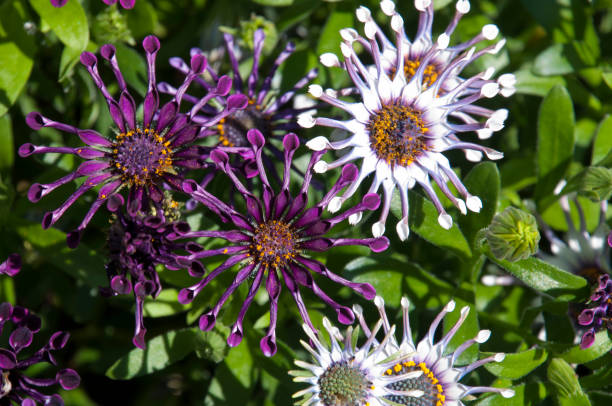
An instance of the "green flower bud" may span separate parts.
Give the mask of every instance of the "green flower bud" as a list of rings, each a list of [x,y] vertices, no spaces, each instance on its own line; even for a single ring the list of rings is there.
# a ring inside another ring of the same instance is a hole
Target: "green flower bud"
[[[508,207],[502,212],[497,214],[493,219],[485,234],[486,239],[491,250],[494,256],[499,259],[508,260],[513,262],[519,260],[528,258],[537,252],[540,237],[535,216],[513,207]]]
[[[127,19],[127,13],[121,13],[116,6],[111,6],[109,7],[105,7],[95,18],[92,28],[93,35],[97,42],[101,44],[123,42],[133,45],[136,43],[128,26]]]

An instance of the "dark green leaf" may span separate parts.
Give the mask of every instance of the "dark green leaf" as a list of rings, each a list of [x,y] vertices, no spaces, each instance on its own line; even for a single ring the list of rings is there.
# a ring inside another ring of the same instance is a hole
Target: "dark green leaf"
[[[288,6],[293,4],[295,0],[251,0],[255,3],[266,6],[277,7]]]
[[[4,171],[8,170],[13,166],[14,158],[14,147],[12,125],[11,119],[9,115],[0,116],[0,171]]]
[[[81,4],[77,1],[69,1],[67,4],[60,8],[52,6],[50,1],[46,0],[29,0],[32,6],[44,21],[48,24],[58,37],[66,46],[83,51],[86,48],[89,41],[89,30],[87,18]]]
[[[500,176],[496,164],[489,162],[485,162],[477,165],[467,174],[464,180],[464,184],[471,194],[479,197],[482,202],[482,208],[479,214],[470,212],[465,216],[461,216],[457,220],[463,233],[472,246],[477,233],[481,229],[489,225],[497,209],[497,202],[500,189]]]
[[[547,388],[545,384],[541,382],[538,383],[533,383],[520,385],[512,388],[515,392],[514,396],[510,398],[505,398],[499,394],[485,397],[474,403],[474,406],[516,406],[537,405],[547,397]]]
[[[538,144],[537,148],[538,156],[538,182],[536,186],[536,195],[540,200],[551,195],[557,184],[564,176],[570,164],[574,147],[574,112],[571,98],[566,89],[560,86],[555,86],[547,95],[541,103],[538,120]]]
[[[536,75],[547,76],[552,76],[568,74],[574,71],[572,64],[568,59],[566,53],[566,44],[554,44],[545,50],[535,58],[533,71]]]
[[[320,35],[317,47],[317,54],[321,54],[327,52],[339,53],[341,38],[338,30],[353,26],[354,21],[353,12],[336,10],[330,14],[324,27]]]
[[[195,328],[170,331],[147,341],[147,348],[143,350],[136,347],[126,355],[116,361],[106,372],[106,376],[112,379],[128,380],[136,377],[146,375],[161,370],[174,363],[182,359],[195,349],[196,337],[199,329]]]
[[[147,297],[144,304],[143,313],[145,317],[164,317],[169,316],[188,310],[191,305],[183,305],[178,302],[178,291],[175,289],[171,289],[167,288],[162,291],[157,298],[154,299]]]
[[[121,44],[116,44],[116,48],[117,60],[123,75],[127,83],[137,90],[137,91],[142,97],[146,93],[147,87],[147,80],[148,76],[147,71],[147,66],[140,54],[133,49]]]
[[[557,299],[568,301],[588,295],[588,291],[586,279],[567,272],[534,257],[514,262],[499,260],[492,254],[488,246],[484,246],[483,252],[490,259],[532,288],[556,297]]]
[[[567,362],[559,358],[555,358],[550,363],[547,372],[547,376],[549,380],[553,385],[559,402],[562,406],[590,406],[590,403],[587,397],[582,390],[581,386],[573,369]]]
[[[229,334],[230,330],[225,326],[218,322],[217,322],[212,330],[205,332],[197,329],[196,334],[195,352],[198,357],[204,359],[208,359],[217,363],[221,362],[226,356],[229,350],[230,349],[226,343],[226,338]]]
[[[600,122],[594,142],[592,155],[591,162],[592,165],[600,165],[600,161],[602,161],[612,150],[612,116],[608,115]]]
[[[548,354],[545,350],[538,348],[534,348],[523,352],[506,354],[504,360],[500,362],[493,362],[485,364],[485,368],[495,376],[514,380],[526,375],[546,361]],[[493,355],[493,353],[485,353],[486,356]]]
[[[29,18],[23,4],[18,0],[10,0],[4,2],[0,7],[0,116],[4,115],[17,98],[29,77],[33,64],[33,56],[36,48],[32,36],[28,35],[24,29],[24,25]]]
[[[560,76],[546,76],[546,77],[534,75],[530,70],[520,70],[515,73],[517,81],[516,88],[518,93],[543,97],[556,85],[565,86],[566,84],[565,80]]]

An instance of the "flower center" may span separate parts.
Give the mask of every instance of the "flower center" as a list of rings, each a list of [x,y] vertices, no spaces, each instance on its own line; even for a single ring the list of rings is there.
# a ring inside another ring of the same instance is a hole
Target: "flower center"
[[[421,117],[421,113],[409,107],[393,104],[383,106],[381,110],[372,116],[366,126],[369,133],[370,145],[378,158],[383,160],[393,167],[397,165],[408,167],[423,151],[428,149],[424,135],[428,130]]]
[[[384,372],[386,376],[398,375],[410,372],[419,371],[424,372],[416,378],[398,381],[386,386],[387,388],[398,391],[420,390],[425,393],[420,397],[415,397],[396,395],[391,395],[385,396],[385,398],[400,405],[413,406],[443,406],[446,399],[443,388],[431,370],[427,368],[426,364],[422,362],[416,365],[414,361],[407,361],[396,365]]]
[[[261,131],[264,136],[268,135],[270,131],[270,126],[268,118],[263,114],[259,105],[255,105],[253,101],[250,100],[248,105],[245,109],[236,111],[232,114],[225,118],[221,119],[217,126],[220,144],[227,147],[249,147],[250,144],[247,138],[247,132],[251,129],[255,128]]]
[[[438,77],[438,69],[436,65],[432,64],[428,64],[423,73],[423,90],[434,84]],[[413,60],[406,58],[404,62],[404,73],[407,83],[411,80],[416,73],[420,65],[420,60]],[[395,77],[396,69],[395,67],[392,67],[390,71],[391,80]]]
[[[257,226],[251,243],[249,253],[252,258],[263,265],[273,267],[285,266],[294,259],[298,248],[297,238],[297,234],[289,224],[276,220],[270,220]]]
[[[121,174],[123,180],[133,185],[144,185],[151,180],[153,176],[159,176],[166,172],[170,171],[172,167],[172,150],[169,146],[171,141],[167,141],[155,131],[148,128],[143,129],[137,128],[126,133],[121,133],[117,135],[112,147],[112,164]]]
[[[345,361],[341,361],[330,365],[321,375],[318,380],[318,384],[320,391],[319,396],[324,406],[361,406],[366,405],[368,394],[368,389],[372,384],[366,377],[363,371],[350,365]]]

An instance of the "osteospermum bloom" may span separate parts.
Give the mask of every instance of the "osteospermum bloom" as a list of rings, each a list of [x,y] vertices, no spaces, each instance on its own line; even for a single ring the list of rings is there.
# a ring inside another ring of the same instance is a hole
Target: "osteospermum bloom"
[[[40,330],[41,324],[40,318],[32,314],[28,309],[18,306],[13,306],[9,303],[1,303],[0,308],[0,334],[9,322],[14,326],[8,340],[8,345],[0,346],[0,367],[2,374],[0,378],[0,403],[5,404],[17,403],[23,406],[34,406],[38,404],[61,406],[65,405],[63,399],[57,394],[47,395],[39,390],[58,384],[64,389],[69,390],[76,388],[80,383],[80,378],[77,372],[71,369],[60,369],[53,378],[28,377],[25,373],[30,366],[45,362],[56,366],[56,361],[52,353],[65,347],[70,333],[59,331],[53,334],[45,345],[29,357],[25,357],[23,352],[28,352],[28,348],[32,343],[34,334]]]
[[[263,281],[270,300],[270,323],[266,336],[259,342],[262,350],[268,357],[276,352],[276,326],[279,296],[281,291],[281,278],[297,304],[300,314],[306,324],[312,326],[300,293],[300,286],[310,289],[322,300],[336,311],[340,322],[350,324],[355,318],[350,309],[337,303],[318,286],[311,273],[319,274],[356,291],[368,299],[372,299],[376,293],[370,284],[351,282],[334,273],[319,261],[308,257],[308,253],[326,251],[332,247],[346,245],[368,245],[375,253],[386,249],[390,241],[384,237],[359,239],[326,237],[327,232],[337,224],[352,215],[377,208],[381,200],[374,194],[365,195],[361,203],[339,215],[328,219],[322,217],[324,208],[340,190],[357,178],[357,168],[353,165],[347,165],[336,183],[317,205],[307,208],[309,186],[312,177],[311,170],[319,154],[313,154],[299,193],[293,197],[289,190],[292,158],[300,142],[295,134],[289,133],[283,138],[284,154],[284,170],[281,189],[277,193],[270,185],[263,165],[262,156],[265,140],[259,130],[250,130],[247,136],[251,144],[258,168],[258,178],[262,184],[261,199],[252,193],[237,176],[227,154],[222,151],[213,151],[211,157],[222,171],[228,175],[236,189],[244,198],[247,212],[243,214],[206,191],[193,180],[184,182],[184,190],[196,200],[214,212],[225,222],[232,222],[234,229],[220,231],[201,231],[185,233],[182,237],[211,237],[226,240],[227,244],[215,249],[205,249],[194,244],[187,249],[192,253],[182,261],[191,261],[189,271],[192,276],[204,276],[205,271],[199,259],[223,254],[228,258],[196,284],[179,292],[180,303],[189,303],[217,276],[235,265],[239,268],[235,278],[212,309],[200,317],[199,325],[202,330],[212,330],[222,306],[240,285],[250,280],[251,286],[228,339],[229,346],[239,345],[243,336],[243,322],[246,312]]]
[[[101,49],[102,57],[108,61],[116,78],[120,94],[117,100],[110,94],[98,71],[98,62],[94,53],[82,52],[80,60],[107,101],[110,114],[117,128],[114,135],[106,137],[91,129],[84,130],[46,118],[37,112],[30,112],[25,121],[34,130],[49,127],[78,136],[87,145],[80,147],[49,147],[24,144],[18,149],[21,157],[51,152],[76,155],[86,160],[73,172],[49,184],[33,184],[28,191],[30,201],[35,202],[55,189],[78,178],[85,177],[85,181],[60,207],[43,215],[42,226],[46,229],[56,222],[73,203],[89,189],[100,187],[97,198],[77,229],[68,234],[68,246],[77,246],[82,232],[98,209],[111,197],[118,196],[112,201],[122,205],[121,189],[129,189],[127,207],[129,214],[136,214],[142,207],[159,206],[164,197],[161,188],[164,184],[180,192],[183,179],[182,171],[206,167],[207,163],[201,147],[192,143],[201,127],[190,119],[213,98],[225,107],[215,116],[209,119],[210,126],[247,102],[243,96],[224,97],[231,88],[232,80],[226,76],[219,78],[217,84],[186,113],[179,112],[182,97],[193,79],[206,68],[207,62],[205,56],[197,55],[191,59],[190,71],[173,99],[160,107],[156,85],[155,60],[160,47],[159,39],[149,35],[143,41],[148,67],[148,89],[142,105],[143,115],[142,121],[137,120],[136,114],[137,108],[119,68],[114,46],[106,44]]]
[[[312,405],[317,406],[361,406],[366,405],[371,406],[388,405],[384,398],[390,396],[422,396],[421,390],[408,388],[394,389],[399,382],[422,375],[421,371],[401,371],[389,377],[385,372],[395,366],[409,361],[413,353],[402,353],[398,351],[390,357],[385,354],[385,343],[392,338],[395,331],[394,325],[388,332],[380,344],[374,337],[382,325],[382,319],[378,322],[364,344],[360,348],[353,341],[353,328],[349,327],[344,335],[324,317],[323,324],[329,335],[331,346],[326,345],[309,325],[303,323],[303,328],[311,342],[300,341],[313,357],[316,364],[311,364],[296,359],[295,364],[304,370],[289,371],[295,382],[307,383],[311,386],[294,394],[294,398],[304,397],[297,404],[304,406]]]
[[[119,3],[123,8],[127,9],[130,9],[134,7],[135,3],[136,0],[102,0],[105,4],[110,5],[114,5],[112,4]],[[69,1],[67,0],[50,0],[51,4],[55,7],[62,7]]]
[[[361,350],[351,344],[351,329],[343,338],[337,330],[325,324],[331,339],[331,349],[323,344],[309,328],[304,327],[314,347],[307,343],[301,342],[318,363],[314,365],[299,361],[295,363],[308,371],[291,371],[295,381],[307,383],[312,386],[295,394],[294,397],[304,397],[300,405],[331,406],[335,405],[352,406],[370,405],[453,406],[463,405],[461,399],[470,394],[485,392],[496,392],[505,397],[512,397],[515,393],[510,388],[472,387],[458,383],[462,378],[481,365],[494,361],[498,362],[504,359],[504,354],[499,353],[462,367],[453,365],[459,355],[471,345],[487,341],[490,336],[490,330],[481,330],[475,338],[462,343],[453,353],[445,354],[447,345],[466,319],[469,310],[467,306],[462,309],[460,318],[450,330],[439,341],[434,343],[435,332],[445,315],[454,310],[456,304],[452,301],[446,305],[432,323],[425,338],[415,345],[413,341],[409,320],[409,301],[402,297],[403,323],[403,335],[400,343],[395,338],[395,326],[390,325],[385,311],[383,299],[378,296],[373,300],[379,311],[380,319],[374,328],[370,329],[363,316],[362,309],[356,305],[354,309],[367,339]],[[380,342],[375,338],[382,324],[385,337]],[[337,343],[345,340],[344,349]]]
[[[579,202],[574,200],[580,221],[579,225],[574,224],[570,212],[569,196],[563,195],[560,199],[560,204],[566,220],[568,231],[563,240],[556,236],[550,227],[542,222],[542,229],[550,244],[551,255],[540,253],[541,258],[561,268],[586,278],[592,288],[592,293],[587,302],[580,305],[580,310],[576,318],[577,324],[587,329],[583,334],[580,341],[581,348],[586,349],[593,345],[596,332],[604,328],[612,330],[612,325],[610,321],[612,317],[612,282],[610,278],[609,247],[606,243],[607,236],[610,230],[605,221],[607,206],[607,201],[601,202],[600,209],[599,224],[592,234],[588,232],[583,209]],[[564,181],[557,188],[557,193],[565,185]]]
[[[353,133],[348,138],[332,142],[321,136],[313,139],[306,144],[315,151],[351,149],[335,162],[321,161],[314,166],[316,172],[323,172],[357,159],[363,160],[359,177],[343,195],[341,200],[346,200],[355,193],[366,177],[372,174],[374,178],[368,193],[375,193],[383,186],[384,200],[380,218],[372,227],[373,236],[383,235],[393,192],[397,187],[401,199],[402,217],[396,228],[400,238],[404,241],[409,235],[408,212],[408,190],[419,184],[434,204],[439,214],[438,223],[445,229],[452,227],[452,218],[446,212],[432,186],[431,179],[463,215],[469,210],[477,212],[483,207],[480,199],[470,194],[453,170],[444,152],[454,149],[463,149],[468,160],[479,161],[484,153],[491,159],[501,159],[501,153],[481,145],[460,140],[457,134],[476,131],[480,138],[487,138],[502,128],[508,112],[505,108],[495,111],[473,104],[481,98],[491,98],[500,93],[507,97],[514,92],[515,77],[509,74],[501,75],[498,80],[492,80],[493,68],[465,79],[459,76],[464,68],[483,54],[497,54],[504,45],[504,40],[476,51],[475,45],[484,40],[493,40],[499,32],[495,25],[486,25],[477,36],[466,42],[450,46],[450,37],[460,19],[469,9],[469,1],[458,0],[455,16],[444,32],[434,42],[432,38],[433,6],[431,0],[415,0],[415,7],[421,12],[416,38],[411,42],[406,35],[402,17],[396,12],[394,3],[389,0],[382,0],[381,5],[382,11],[391,17],[391,27],[396,35],[395,42],[390,41],[373,20],[368,9],[361,7],[357,12],[358,19],[365,23],[365,39],[352,29],[341,30],[343,63],[333,54],[323,54],[320,61],[327,66],[341,66],[346,70],[361,96],[361,101],[350,103],[339,99],[336,91],[325,91],[318,85],[310,85],[310,93],[315,97],[347,112],[354,117],[346,121],[303,115],[299,121],[304,128],[318,125],[336,128]],[[361,44],[371,55],[374,66],[365,66],[353,48],[355,43]],[[462,198],[456,197],[448,186],[449,179]]]
[[[109,262],[105,265],[110,284],[110,289],[104,289],[103,293],[112,295],[133,293],[136,302],[135,319],[135,328],[133,340],[134,345],[140,348],[146,348],[144,338],[146,331],[143,320],[143,305],[146,297],[156,298],[163,289],[155,265],[162,265],[171,270],[184,269],[182,265],[177,262],[179,256],[176,251],[184,251],[187,243],[172,241],[189,230],[188,223],[178,222],[167,223],[161,216],[141,215],[129,216],[118,210],[115,219],[110,228],[107,242],[109,251]]]
[[[235,43],[234,36],[225,32],[224,38],[231,65],[235,93],[248,96],[248,104],[245,109],[239,109],[221,120],[216,126],[208,126],[202,129],[200,137],[212,137],[219,149],[229,153],[237,153],[241,159],[238,163],[248,177],[255,176],[257,170],[252,148],[247,137],[248,130],[258,129],[266,140],[266,147],[268,154],[263,155],[267,168],[275,160],[282,160],[283,152],[270,140],[275,139],[280,143],[285,133],[299,129],[297,122],[298,115],[312,109],[312,107],[294,108],[294,95],[316,76],[318,70],[312,69],[287,92],[281,94],[272,82],[278,69],[291,55],[295,50],[294,43],[288,43],[283,51],[278,55],[266,76],[260,76],[260,64],[265,38],[264,29],[256,29],[253,38],[253,65],[248,77],[242,77],[239,68],[240,51]],[[180,58],[170,58],[170,64],[184,74],[188,74],[188,65]],[[213,109],[201,111],[200,115],[193,118],[195,122],[208,120],[208,115],[218,113]],[[159,91],[174,94],[178,91],[166,83],[159,83]],[[206,89],[210,86],[203,78],[199,77],[194,80]],[[214,79],[218,77],[218,73],[211,68],[206,71]],[[192,48],[191,55],[202,55],[201,49]],[[195,97],[184,95],[185,100],[196,102]]]

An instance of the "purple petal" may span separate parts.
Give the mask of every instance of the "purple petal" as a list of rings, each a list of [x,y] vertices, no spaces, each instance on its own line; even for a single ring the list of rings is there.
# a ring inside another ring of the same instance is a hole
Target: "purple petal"
[[[55,7],[62,7],[66,4],[68,0],[50,0],[52,5]]]
[[[127,9],[131,9],[133,8],[135,4],[135,0],[119,0],[120,5],[124,8]]]
[[[225,76],[220,77],[217,83],[217,88],[216,86],[215,93],[216,93],[223,96],[227,95],[231,89],[233,81],[232,80],[229,76],[223,75]],[[246,98],[246,96],[242,95],[240,96],[242,96]],[[229,105],[227,109],[230,109]],[[247,102],[248,104],[248,99]]]
[[[82,236],[82,231],[80,230],[75,230],[68,233],[66,238],[67,246],[72,249],[76,248],[79,244]]]
[[[265,144],[265,139],[261,132],[257,129],[252,129],[247,132],[247,138],[250,143],[256,148],[254,149],[262,149]]]
[[[192,302],[195,296],[193,291],[187,288],[181,289],[178,295],[178,302],[182,304],[188,304]]]
[[[298,138],[296,134],[292,133],[287,133],[283,139],[283,147],[284,145],[286,151],[291,151],[295,150],[299,147],[300,143]]]
[[[202,331],[210,331],[214,326],[216,322],[216,317],[213,313],[208,313],[201,316],[199,322],[199,326]]]
[[[107,208],[110,212],[114,212],[118,210],[124,203],[124,199],[122,195],[118,194],[112,194],[107,201]]]
[[[276,354],[277,350],[277,347],[275,337],[269,335],[264,337],[263,337],[260,342],[260,347],[262,351],[265,356],[270,357]]]
[[[7,321],[11,318],[13,312],[13,308],[11,304],[7,302],[3,302],[5,303],[0,304],[0,323],[3,323]]]
[[[12,277],[12,276],[16,275],[20,271],[22,264],[21,256],[16,253],[11,253],[7,258],[0,266],[0,272],[8,275]]]
[[[340,178],[337,182],[352,182],[358,178],[359,172],[355,164],[346,164],[342,169],[342,173]]]
[[[160,42],[159,40],[156,36],[152,35],[148,35],[143,41],[143,47],[147,53],[155,53],[159,51],[160,47]]]
[[[10,370],[14,368],[15,368],[17,361],[14,353],[6,349],[2,348],[0,348],[0,368],[4,370]]]
[[[29,329],[25,327],[19,327],[11,333],[9,338],[9,342],[12,348],[18,353],[22,348],[28,347],[32,343],[33,335]]]
[[[369,210],[375,210],[379,207],[380,203],[380,196],[374,193],[368,193],[363,197],[362,201],[362,205]]]
[[[56,350],[64,348],[66,344],[70,337],[70,333],[62,331],[57,331],[59,332],[54,333],[49,340],[49,346],[52,350]]]
[[[26,117],[26,122],[29,127],[34,130],[38,130],[43,127],[45,123],[44,118],[39,112],[30,112]]]
[[[191,67],[191,70],[196,74],[201,74],[206,68],[207,64],[207,60],[205,56],[201,54],[196,54],[192,56],[190,63]],[[231,79],[230,81],[230,88],[231,86]]]
[[[580,325],[586,326],[590,325],[593,321],[594,317],[594,311],[591,309],[585,309],[580,313],[578,317],[578,321]]]
[[[127,294],[131,292],[132,291],[132,287],[131,283],[128,279],[123,276],[119,275],[117,275],[111,279],[111,284],[110,282],[111,287],[116,293],[121,294]]]
[[[79,386],[81,381],[80,377],[77,372],[71,369],[64,369],[57,372],[56,378],[59,382],[62,388],[66,390],[70,390],[74,389]]]
[[[228,111],[229,110],[244,109],[248,104],[248,99],[245,95],[239,94],[233,94],[227,98],[226,106]]]
[[[582,337],[580,345],[580,348],[584,350],[592,346],[595,340],[595,335],[593,330],[592,329],[588,331],[582,336]]]
[[[238,326],[234,326],[233,330],[229,336],[228,337],[227,342],[230,347],[234,347],[240,344],[243,338],[243,333],[242,329]]]
[[[390,244],[388,238],[383,236],[372,240],[368,245],[371,250],[376,253],[381,252],[387,249]]]

